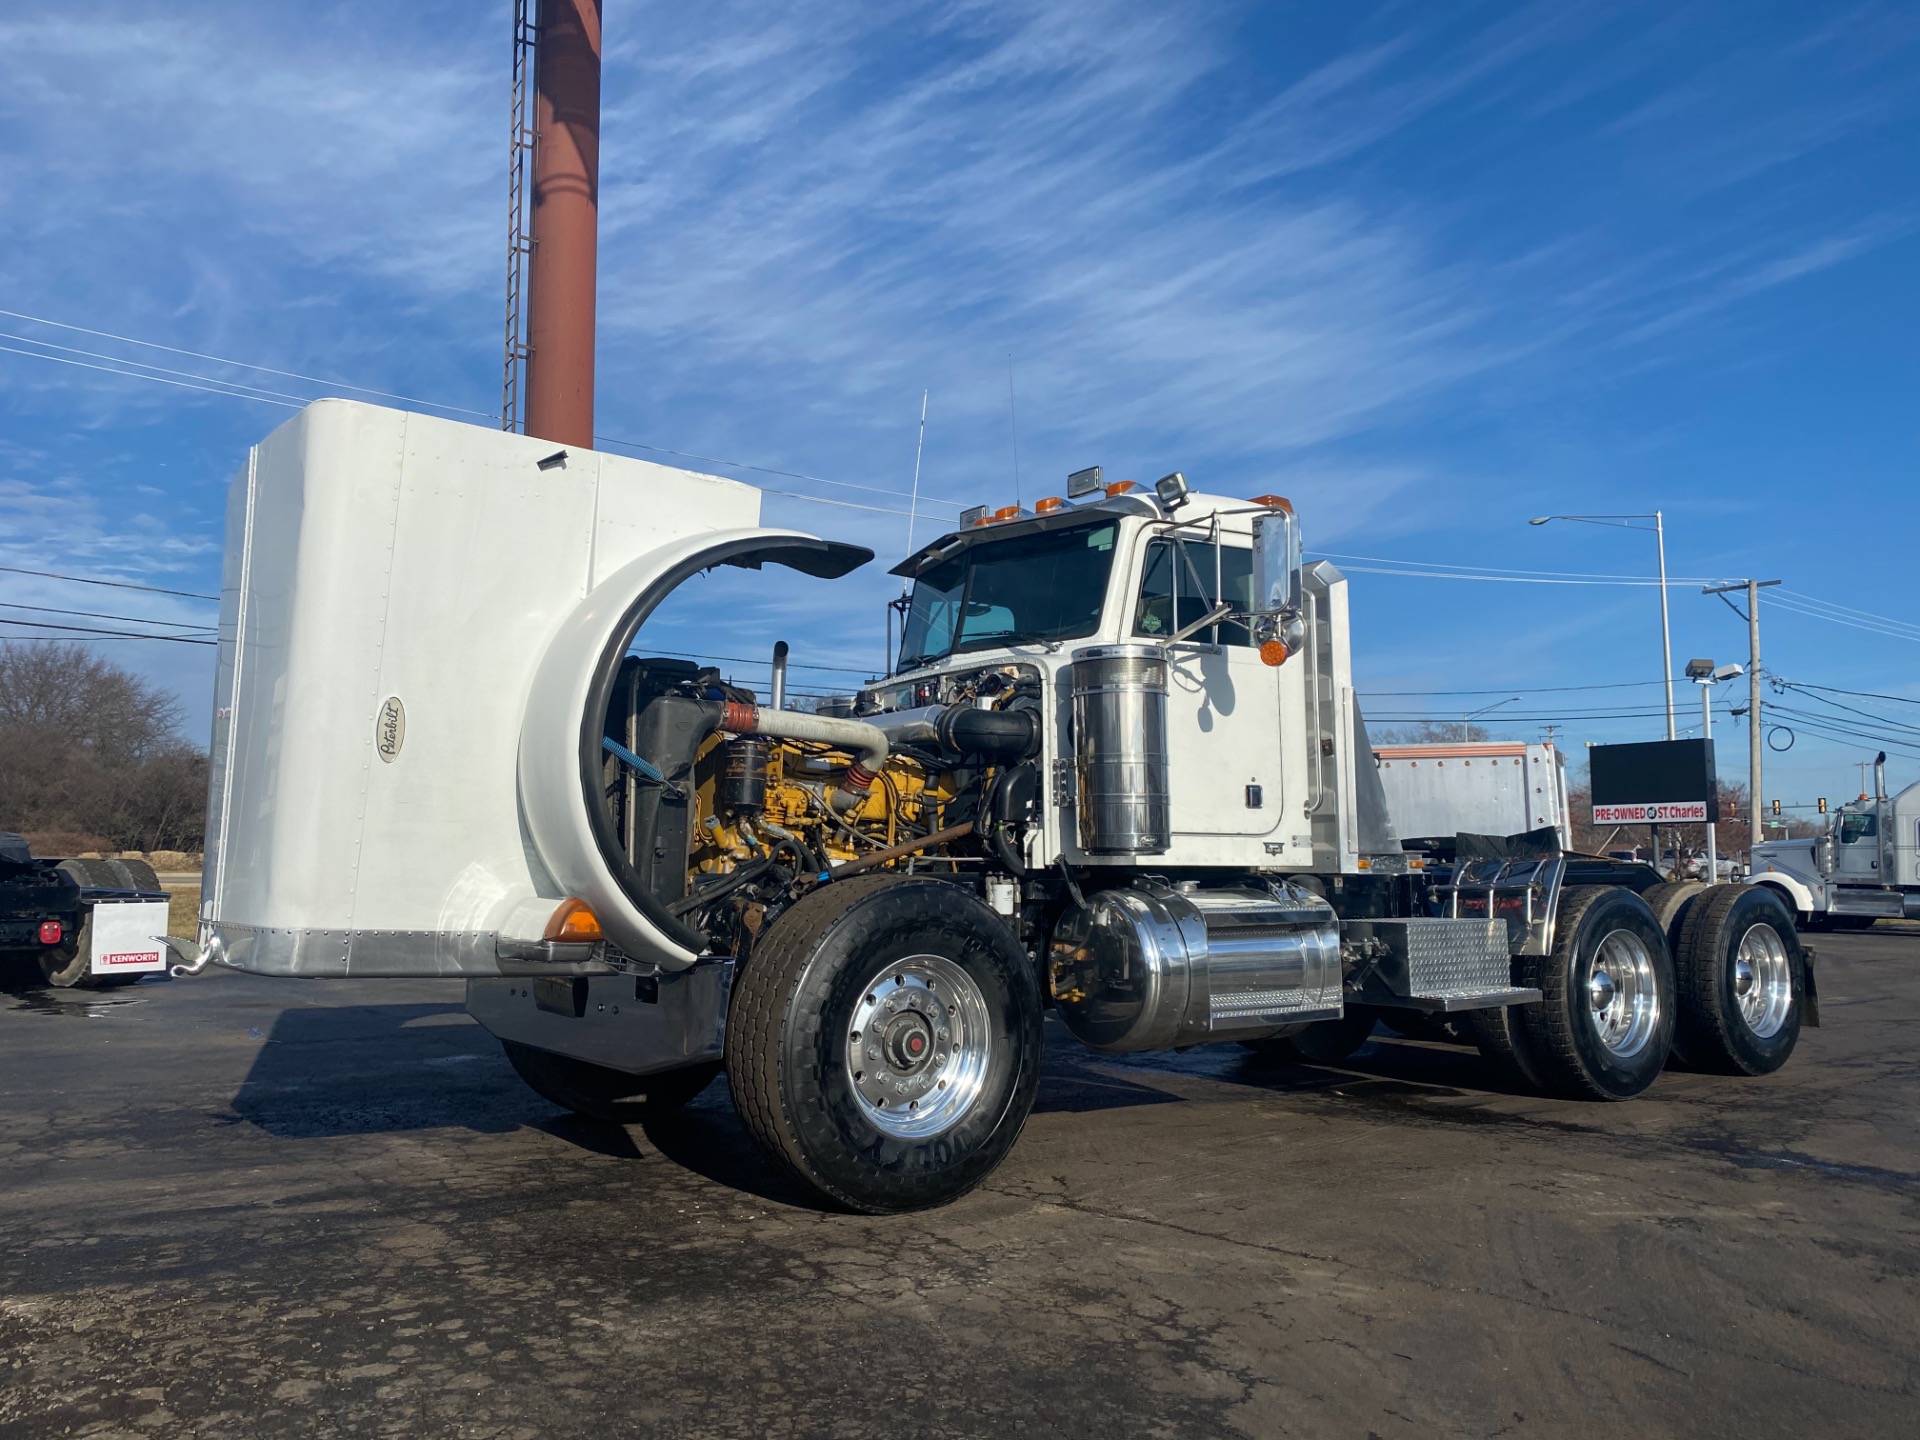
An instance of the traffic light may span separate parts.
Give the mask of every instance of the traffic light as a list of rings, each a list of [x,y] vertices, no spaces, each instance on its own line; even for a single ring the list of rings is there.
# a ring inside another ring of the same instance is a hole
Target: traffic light
[[[1828,805],[1826,797],[1822,796],[1817,798],[1817,810],[1819,814],[1826,814],[1828,811]]]
[[[1776,798],[1771,801],[1771,809],[1774,817],[1780,817],[1782,813],[1782,803],[1780,799]]]

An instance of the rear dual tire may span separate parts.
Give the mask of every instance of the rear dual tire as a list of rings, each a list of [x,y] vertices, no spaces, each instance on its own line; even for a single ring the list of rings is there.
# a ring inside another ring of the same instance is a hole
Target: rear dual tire
[[[1660,920],[1641,897],[1624,888],[1597,886],[1569,888],[1561,897],[1551,954],[1521,959],[1519,982],[1543,992],[1538,1004],[1464,1013],[1460,1018],[1486,1058],[1516,1084],[1569,1098],[1619,1101],[1643,1092],[1660,1073],[1670,1050],[1674,1024],[1675,984],[1672,960]]]
[[[1790,907],[1765,886],[1722,885],[1703,893],[1689,908],[1677,954],[1679,1020],[1674,1052],[1692,1069],[1756,1077],[1781,1068],[1797,1046],[1805,1005],[1807,968]]]
[[[91,910],[84,911],[79,927],[58,946],[42,950],[37,958],[43,982],[54,988],[104,989],[137,983],[139,975],[94,975],[91,970]],[[83,888],[133,890],[158,893],[162,888],[154,870],[146,861],[111,859],[69,859],[60,861],[57,868]]]

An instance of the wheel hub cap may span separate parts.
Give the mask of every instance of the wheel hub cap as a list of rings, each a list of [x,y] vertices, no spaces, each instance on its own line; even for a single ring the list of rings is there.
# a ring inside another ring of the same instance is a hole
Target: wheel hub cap
[[[846,1043],[845,1062],[856,1102],[865,1119],[881,1132],[901,1139],[921,1139],[943,1133],[961,1121],[981,1094],[993,1046],[986,1001],[978,985],[960,966],[942,956],[922,954],[895,961],[870,979],[855,1008]]]
[[[1732,982],[1735,1003],[1743,1022],[1757,1038],[1767,1039],[1777,1034],[1787,1022],[1793,1003],[1790,959],[1784,940],[1771,925],[1757,922],[1742,935],[1734,951]]]
[[[1660,1004],[1653,958],[1644,941],[1630,930],[1617,930],[1605,936],[1597,949],[1587,986],[1591,1022],[1602,1045],[1612,1054],[1623,1059],[1637,1055],[1649,1043],[1660,1021]]]

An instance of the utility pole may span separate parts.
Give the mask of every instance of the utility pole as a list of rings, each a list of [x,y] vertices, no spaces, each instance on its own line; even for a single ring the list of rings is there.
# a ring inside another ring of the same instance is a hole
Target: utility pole
[[[1764,838],[1762,815],[1762,714],[1760,663],[1760,637],[1758,607],[1759,589],[1783,583],[1778,580],[1761,581],[1750,579],[1725,585],[1703,587],[1703,593],[1718,595],[1739,615],[1739,607],[1726,597],[1729,591],[1745,589],[1747,597],[1747,611],[1741,616],[1749,624],[1749,705],[1748,709],[1750,761],[1750,844],[1758,845]]]

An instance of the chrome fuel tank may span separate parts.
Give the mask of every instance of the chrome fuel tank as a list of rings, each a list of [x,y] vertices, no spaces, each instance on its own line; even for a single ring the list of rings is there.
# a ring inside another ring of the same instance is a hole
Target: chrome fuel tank
[[[1063,1020],[1076,1037],[1097,1050],[1128,1052],[1260,1037],[1287,1025],[1339,1016],[1342,984],[1338,920],[1324,899],[1298,886],[1276,881],[1268,886],[1201,891],[1146,884],[1098,893],[1068,910],[1056,927],[1049,956],[1049,982]]]

